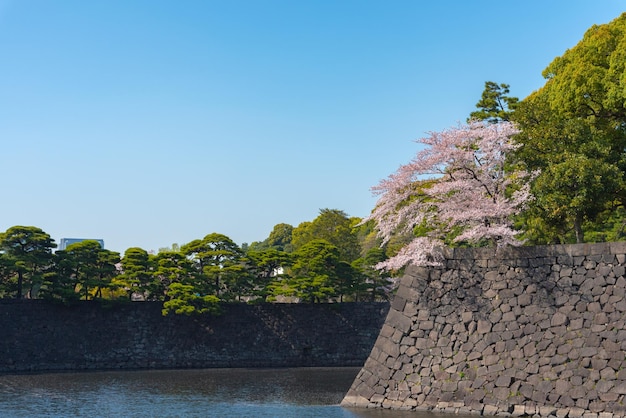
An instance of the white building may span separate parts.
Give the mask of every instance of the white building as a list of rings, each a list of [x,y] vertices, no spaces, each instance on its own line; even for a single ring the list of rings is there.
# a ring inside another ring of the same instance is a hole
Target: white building
[[[61,238],[58,246],[58,250],[64,250],[70,245],[75,243],[84,241],[89,240],[97,241],[103,249],[104,247],[104,240],[100,239],[77,238],[76,238]]]

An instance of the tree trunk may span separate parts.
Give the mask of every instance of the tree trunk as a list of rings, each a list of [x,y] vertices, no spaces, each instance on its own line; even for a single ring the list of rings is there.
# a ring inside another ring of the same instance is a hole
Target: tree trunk
[[[576,239],[576,243],[583,243],[584,241],[584,233],[582,229],[582,220],[580,216],[577,216],[574,222],[574,228]]]
[[[22,298],[23,278],[23,272],[20,270],[18,270],[18,274],[17,291],[16,297],[17,299],[21,299]]]

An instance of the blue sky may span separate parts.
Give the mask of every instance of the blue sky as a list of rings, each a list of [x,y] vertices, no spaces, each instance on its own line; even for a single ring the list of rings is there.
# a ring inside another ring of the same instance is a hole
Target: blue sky
[[[366,217],[376,202],[369,189],[409,160],[418,149],[413,140],[464,121],[478,102],[486,80],[511,84],[511,95],[523,98],[543,85],[542,70],[556,57],[575,45],[590,26],[609,22],[623,12],[626,1],[537,0],[521,1],[316,0],[169,0],[0,0],[0,140],[2,144],[0,232],[14,225],[34,225],[49,233],[58,242],[62,237],[102,238],[110,249],[121,252],[134,245],[149,250],[187,242],[217,231],[239,243],[264,240],[278,222],[296,225],[314,219],[322,208],[341,209],[351,216]]]

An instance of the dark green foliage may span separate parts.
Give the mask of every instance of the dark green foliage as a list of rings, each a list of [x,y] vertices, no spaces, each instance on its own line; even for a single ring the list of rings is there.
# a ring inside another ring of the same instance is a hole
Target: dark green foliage
[[[125,251],[124,255],[121,261],[122,273],[118,278],[118,285],[124,288],[129,298],[134,296],[147,300],[156,300],[158,296],[158,290],[154,287],[153,278],[154,265],[150,255],[147,251],[138,247],[131,247]]]
[[[163,300],[167,298],[170,286],[175,283],[189,284],[193,285],[198,279],[199,274],[193,265],[192,261],[180,252],[170,251],[160,252],[152,258],[154,268],[152,282],[153,293],[158,300]]]
[[[163,315],[169,315],[170,313],[186,315],[211,314],[220,314],[219,298],[213,295],[200,295],[196,293],[193,285],[188,285],[180,283],[172,283],[169,288],[169,299],[164,302],[162,311]]]
[[[374,247],[367,251],[365,256],[354,261],[351,265],[359,277],[355,282],[355,301],[368,300],[372,301],[381,300],[389,300],[391,294],[392,282],[388,272],[376,268],[376,265],[388,258],[384,250],[379,247]]]
[[[496,123],[502,121],[509,121],[512,111],[514,111],[518,103],[518,98],[509,96],[509,84],[498,84],[491,81],[487,81],[481,99],[476,105],[479,110],[470,113],[470,117],[468,120],[474,119],[477,120],[485,120],[491,123]]]
[[[283,280],[287,277],[284,271],[292,265],[294,257],[289,253],[275,249],[270,248],[265,250],[248,252],[247,257],[249,262],[248,266],[250,273],[254,275],[254,286],[252,290],[252,295],[254,299],[258,298],[264,301],[268,299],[271,295],[271,288],[273,283]]]
[[[15,298],[19,299],[24,297],[35,298],[44,280],[44,274],[51,269],[53,262],[53,256],[52,249],[57,247],[54,241],[49,235],[39,228],[31,226],[13,226],[0,235],[0,248],[4,253],[4,267],[5,273],[16,278],[15,287]]]
[[[338,294],[337,284],[338,280],[338,273],[337,269],[340,262],[339,249],[327,241],[320,239],[315,239],[305,244],[295,252],[295,261],[292,267],[292,276],[287,282],[287,287],[284,294],[295,297],[301,300],[309,302],[319,302],[324,301]]]
[[[268,238],[267,241],[269,248],[275,249],[289,253],[293,251],[292,240],[292,233],[294,228],[290,225],[285,223],[281,223],[276,225],[275,225]]]
[[[237,273],[242,271],[241,263],[243,255],[243,251],[228,237],[222,234],[216,233],[206,235],[202,240],[195,240],[181,247],[181,252],[190,258],[195,265],[199,275],[199,281],[196,286],[200,294],[213,294],[219,298],[223,295],[224,297],[232,298],[234,294],[238,293],[237,284],[233,282]]]
[[[626,180],[624,176],[626,169],[626,79],[625,75],[626,39],[626,13],[608,24],[591,27],[576,46],[555,59],[544,71],[545,85],[522,101],[516,108],[512,118],[522,130],[517,139],[521,146],[516,155],[516,160],[539,172],[532,185],[532,191],[536,198],[519,221],[531,243],[582,242],[604,236],[598,232],[606,229],[602,223],[615,215],[617,207],[622,207],[626,201]]]
[[[338,249],[341,260],[351,262],[358,258],[360,254],[360,247],[357,237],[357,230],[353,227],[357,224],[344,212],[336,209],[321,209],[319,216],[311,222],[305,222],[299,225],[293,232],[292,246],[297,250],[310,241],[320,239],[325,240],[333,245]]]
[[[39,297],[66,303],[97,299],[113,300],[125,296],[127,300],[159,300],[164,302],[164,313],[192,314],[214,312],[216,302],[268,302],[281,296],[293,301],[314,302],[339,302],[352,300],[379,299],[379,295],[368,274],[363,274],[362,264],[355,263],[362,251],[361,241],[369,241],[368,248],[377,248],[373,224],[360,225],[361,218],[350,218],[341,210],[322,209],[319,216],[311,222],[303,222],[297,229],[285,223],[276,225],[267,239],[242,249],[224,234],[212,233],[181,246],[178,252],[165,247],[156,256],[139,247],[128,248],[121,259],[119,254],[102,248],[97,241],[88,240],[73,244],[64,250],[53,253],[54,243],[46,233],[34,227],[13,227],[2,235],[3,252],[0,252],[0,297],[16,297],[25,293],[30,297]],[[294,244],[299,238],[298,250],[293,252]]]
[[[102,290],[110,287],[112,279],[118,274],[116,264],[120,262],[120,257],[118,253],[101,248],[100,244],[93,240],[86,240],[69,245],[65,250],[55,252],[56,264],[55,271],[46,277],[46,285],[42,290],[44,298],[59,300],[69,302],[80,299],[88,300],[102,297]]]
[[[5,253],[0,252],[0,298],[11,298],[15,297],[17,290],[17,277],[15,273],[14,262],[9,256]]]

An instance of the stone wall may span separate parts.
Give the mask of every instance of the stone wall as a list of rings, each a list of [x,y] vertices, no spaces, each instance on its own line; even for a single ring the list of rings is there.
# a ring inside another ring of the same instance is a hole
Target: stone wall
[[[492,249],[455,249],[446,251],[446,260],[441,268],[408,267],[373,350],[343,401],[344,406],[393,408],[499,415],[604,418],[626,416],[626,242],[611,243]]]
[[[371,350],[389,309],[389,303],[298,304],[226,305],[221,316],[188,317],[173,315],[162,317],[160,303],[138,302],[109,306],[86,302],[70,307],[55,305],[41,301],[5,301],[0,301],[0,373],[35,371],[169,368],[253,367],[340,366],[362,366]]]

